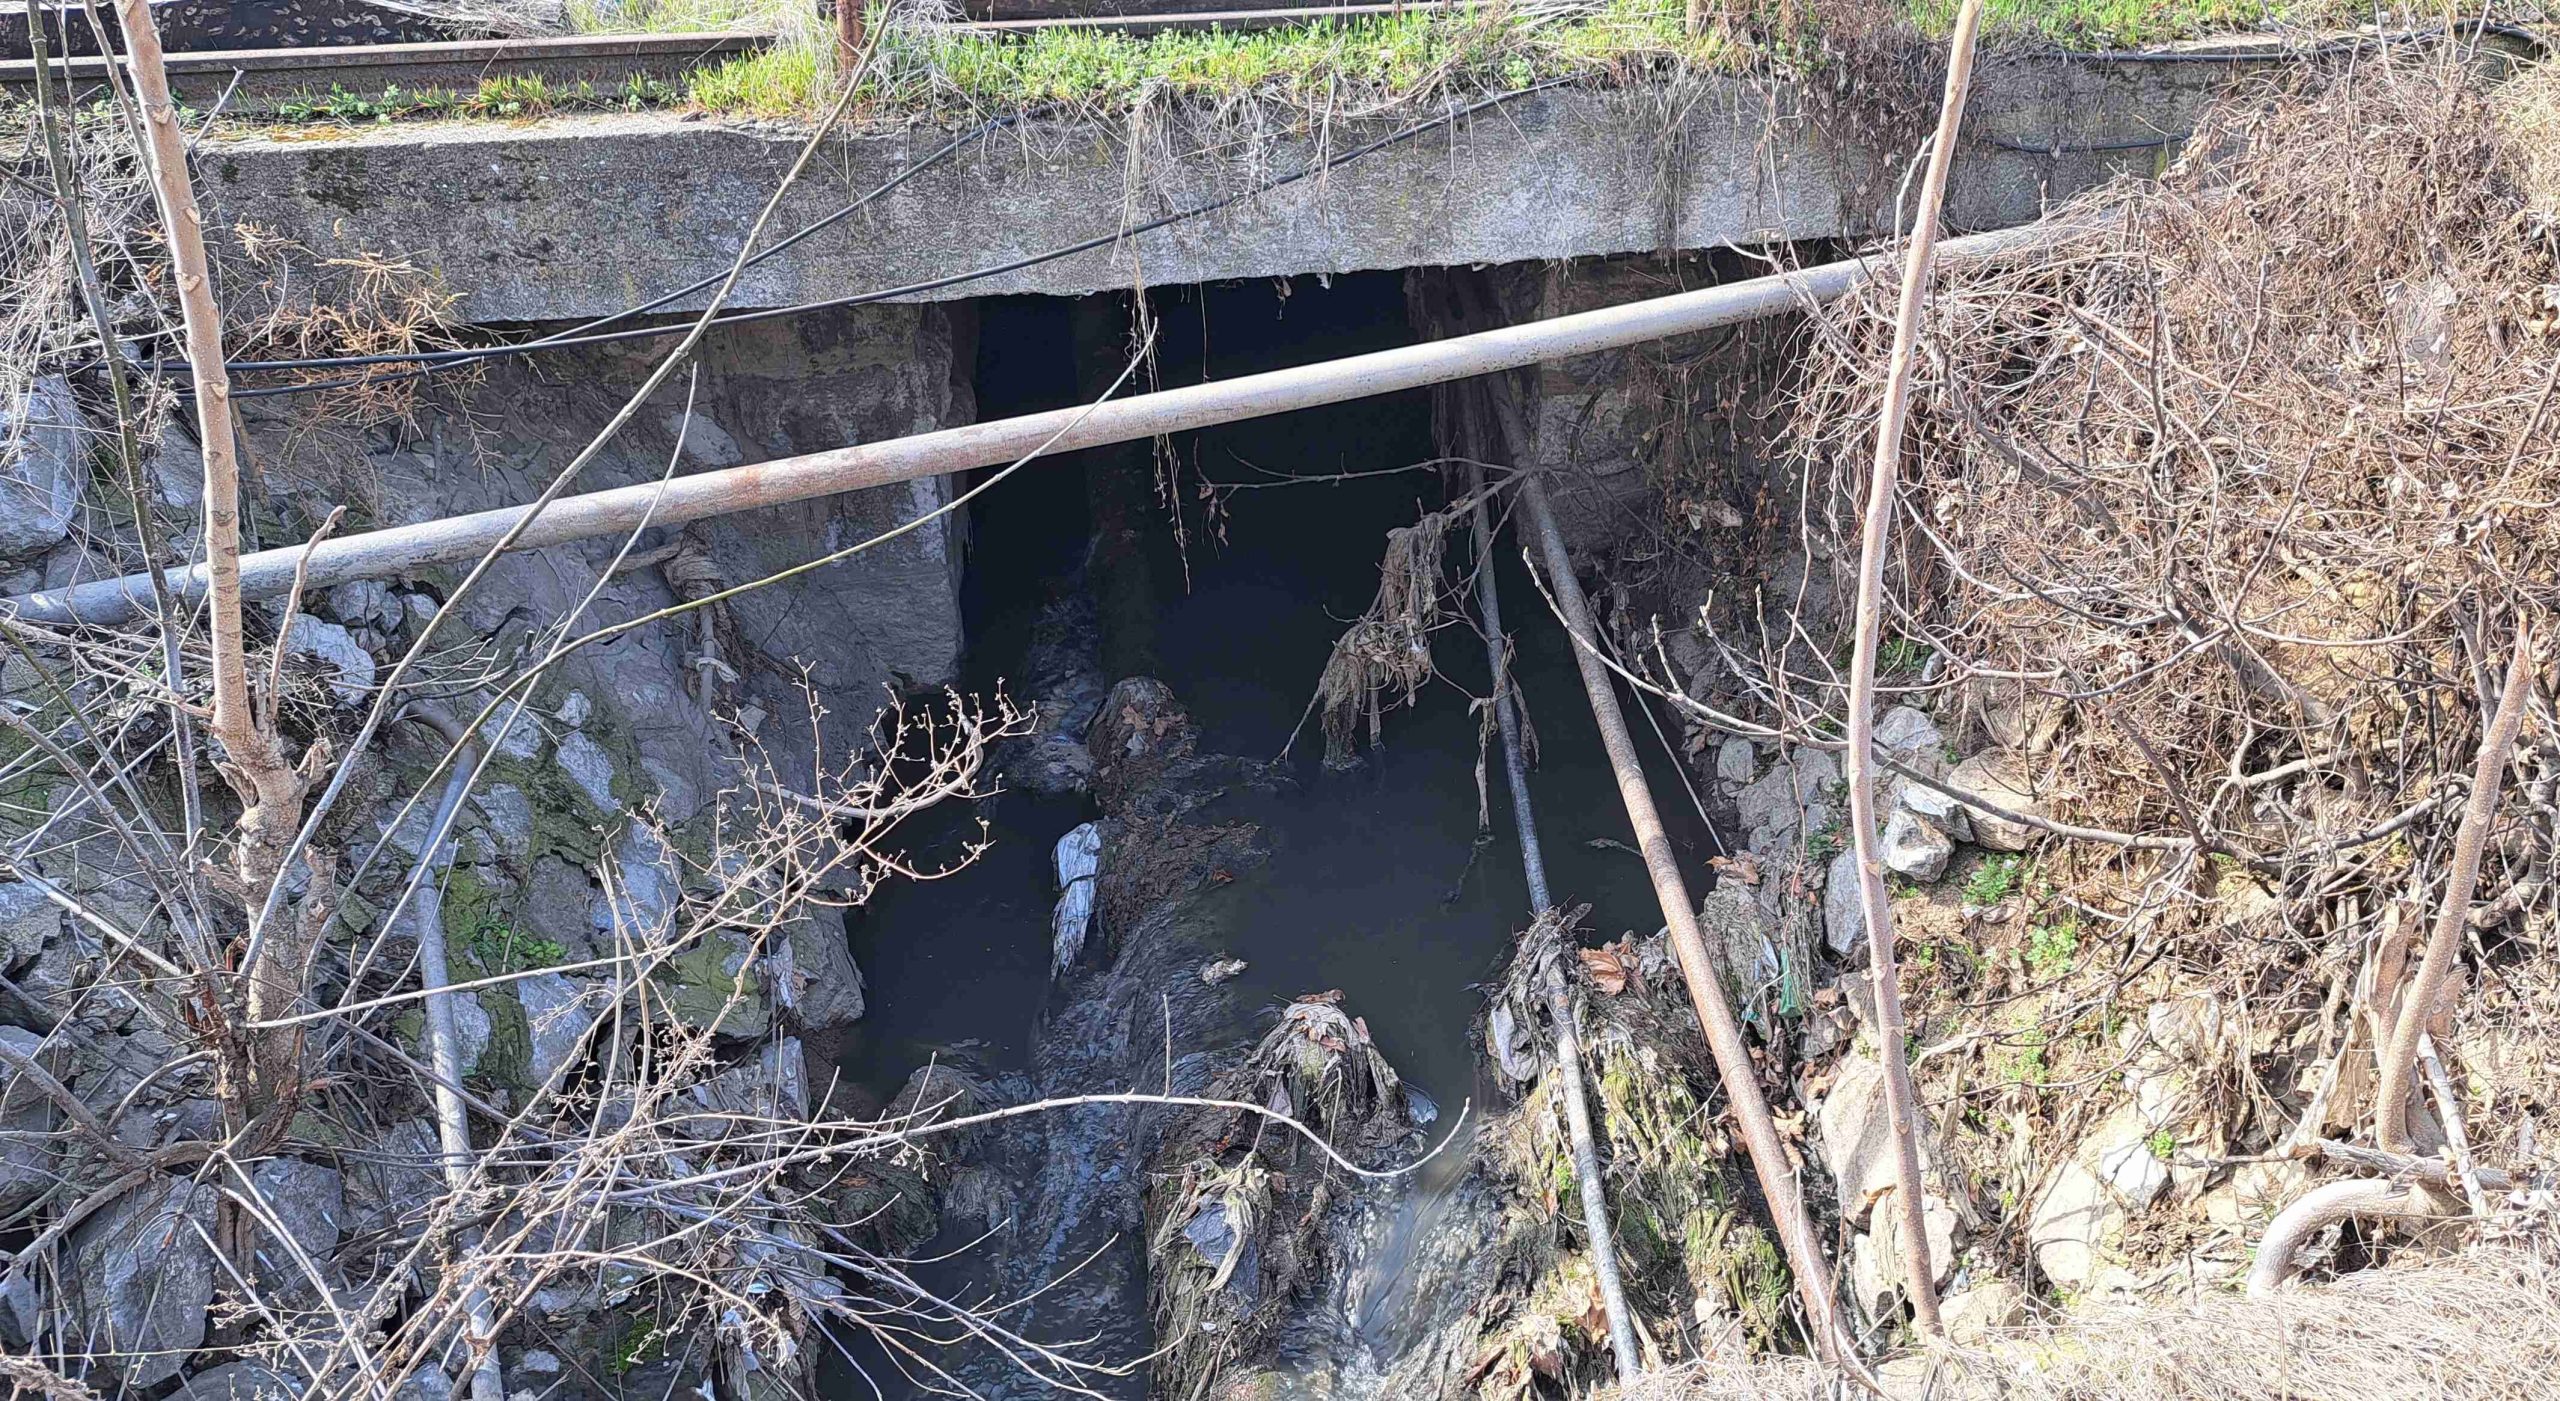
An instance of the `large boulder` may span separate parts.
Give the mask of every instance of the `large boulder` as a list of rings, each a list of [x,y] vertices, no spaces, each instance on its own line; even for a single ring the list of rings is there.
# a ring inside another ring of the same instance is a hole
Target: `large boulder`
[[[57,1110],[52,1100],[32,1084],[26,1082],[14,1065],[0,1065],[0,1215],[13,1215],[31,1205],[54,1185],[57,1178],[46,1138],[56,1127]],[[34,1060],[43,1048],[44,1037],[19,1027],[0,1027],[0,1043],[19,1056]]]
[[[254,1253],[255,1276],[264,1286],[297,1292],[313,1283],[304,1263],[326,1272],[344,1229],[348,1214],[342,1176],[337,1169],[299,1159],[279,1157],[260,1162],[250,1173],[251,1186],[275,1225],[258,1232]]]
[[[133,1389],[154,1387],[176,1376],[184,1359],[203,1344],[214,1291],[216,1262],[206,1243],[213,1228],[218,1191],[208,1184],[158,1176],[97,1211],[69,1234],[61,1272],[72,1317],[71,1330],[101,1365]]]
[[[1934,881],[1944,874],[1955,848],[1955,837],[1933,822],[1906,808],[1896,808],[1887,820],[1880,838],[1884,863],[1889,870],[1925,882]]]
[[[763,1036],[772,1026],[773,1006],[762,970],[750,965],[753,951],[749,936],[739,930],[717,929],[708,931],[660,965],[656,975],[668,1010],[684,1025],[729,1036],[750,1039]]]
[[[37,958],[61,927],[64,912],[31,882],[0,882],[0,969],[13,970]]]
[[[529,1046],[526,1089],[552,1084],[554,1077],[578,1056],[601,1011],[612,1000],[609,992],[597,981],[575,978],[554,971],[517,978],[513,986],[525,1019]]]
[[[68,537],[86,476],[86,425],[65,379],[50,375],[35,381],[25,405],[13,411],[0,407],[0,558],[24,559],[58,545]]]
[[[2044,818],[2050,814],[2038,791],[2027,762],[2015,753],[1990,751],[1967,758],[1948,775],[1948,786],[2004,810],[2029,817]],[[2039,831],[2034,827],[1969,803],[1964,805],[1977,843],[1994,851],[2025,851]]]
[[[287,654],[314,662],[336,706],[347,709],[359,706],[369,701],[378,672],[374,658],[345,626],[299,612],[291,617],[285,636]]]
[[[785,1004],[805,1030],[824,1030],[847,1026],[861,1019],[867,1010],[865,978],[852,956],[842,924],[834,916],[818,915],[793,922],[787,930],[785,947],[791,960],[787,976],[779,980]]]

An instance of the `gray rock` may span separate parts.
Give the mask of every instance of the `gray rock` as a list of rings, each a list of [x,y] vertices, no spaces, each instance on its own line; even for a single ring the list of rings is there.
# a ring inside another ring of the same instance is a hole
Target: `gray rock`
[[[1995,1333],[2020,1326],[2028,1318],[2028,1299],[2024,1290],[2011,1281],[1994,1278],[1947,1296],[1941,1303],[1942,1320],[1950,1341],[1960,1345],[1978,1345]]]
[[[555,714],[560,723],[572,729],[583,727],[592,715],[594,707],[592,701],[583,691],[573,689],[566,694]]]
[[[466,1077],[474,1073],[491,1040],[493,1025],[490,1013],[477,996],[466,994],[447,994],[454,1027],[459,1074]]]
[[[2039,1269],[2054,1286],[2066,1289],[2081,1289],[2098,1273],[2106,1247],[2122,1230],[2125,1214],[2104,1182],[2077,1159],[2067,1161],[2035,1205],[2029,1224],[2029,1242]]]
[[[1799,747],[1786,757],[1784,764],[1791,777],[1798,806],[1810,806],[1832,793],[1842,781],[1838,762],[1826,751]]]
[[[352,580],[334,587],[326,593],[326,606],[331,615],[348,626],[395,627],[399,620],[399,611],[388,587],[379,580]]]
[[[595,957],[596,924],[592,915],[601,900],[588,873],[558,856],[546,855],[535,858],[515,915],[516,923],[529,933],[559,943],[574,961]]]
[[[755,1061],[736,1065],[684,1091],[684,1097],[702,1112],[678,1120],[677,1133],[714,1142],[737,1134],[766,1132],[777,1124],[805,1123],[809,1116],[809,1095],[802,1043],[788,1035],[766,1045]]]
[[[357,1232],[383,1231],[422,1217],[443,1190],[440,1140],[432,1123],[422,1118],[398,1122],[346,1153],[343,1186],[349,1230]]]
[[[1869,1236],[1877,1242],[1879,1262],[1888,1280],[1898,1287],[1907,1279],[1909,1268],[1902,1238],[1901,1201],[1898,1186],[1886,1192],[1873,1209],[1869,1221]],[[1932,1284],[1943,1284],[1953,1270],[1958,1223],[1953,1207],[1934,1193],[1923,1191],[1923,1233],[1926,1238],[1932,1270]]]
[[[64,913],[31,882],[0,882],[0,969],[13,970],[38,957],[60,932]]]
[[[662,424],[670,439],[681,444],[681,453],[686,459],[708,467],[726,467],[738,465],[746,460],[744,452],[734,435],[699,411],[689,414],[680,409],[670,411],[662,418]]]
[[[738,930],[714,929],[704,933],[661,965],[659,975],[669,1011],[684,1025],[713,1030],[730,1037],[751,1038],[763,1036],[772,1026],[773,1008],[761,971],[747,967],[754,950],[747,934]]]
[[[1789,772],[1782,765],[1744,787],[1736,799],[1737,822],[1746,831],[1769,832],[1782,836],[1793,832],[1801,824],[1801,808],[1794,800]]]
[[[375,660],[343,625],[300,613],[292,618],[286,646],[288,654],[315,659],[329,672],[328,685],[335,704],[350,708],[365,704],[373,689],[377,673]]]
[[[2132,1208],[2148,1207],[2168,1187],[2171,1167],[2153,1153],[2147,1141],[2138,1139],[2109,1147],[2100,1155],[2099,1172],[2109,1186]]]
[[[1900,785],[1897,806],[1929,820],[1958,842],[1974,841],[1974,832],[1966,809],[1953,797],[1920,783],[1907,781]]]
[[[582,731],[573,731],[561,737],[555,756],[556,762],[583,794],[599,809],[607,813],[620,812],[621,805],[613,790],[614,769],[611,758],[602,747]]]
[[[203,1344],[214,1290],[215,1260],[205,1243],[213,1229],[218,1192],[210,1185],[158,1176],[95,1213],[70,1233],[64,1270],[72,1333],[100,1364],[133,1388],[153,1387],[176,1376],[185,1357]]]
[[[1885,1105],[1884,1069],[1874,1057],[1860,1051],[1841,1058],[1816,1113],[1823,1162],[1834,1176],[1837,1202],[1843,1222],[1854,1227],[1866,1222],[1875,1199],[1896,1182],[1895,1149]]]
[[[508,783],[492,783],[478,793],[477,802],[499,851],[504,856],[520,859],[529,853],[533,830],[533,814],[530,800],[520,788]]]
[[[1994,751],[1968,757],[1948,775],[1949,786],[2010,811],[2041,818],[2050,816],[2044,803],[2037,797],[2025,761],[2011,754]],[[2038,833],[2035,828],[1966,804],[1976,843],[1998,851],[2024,851]]]
[[[32,1204],[55,1183],[56,1174],[47,1140],[40,1136],[55,1130],[58,1111],[51,1100],[31,1084],[21,1084],[13,1067],[0,1066],[0,1129],[6,1136],[0,1138],[0,1214],[13,1214]],[[44,1047],[44,1037],[19,1027],[0,1027],[0,1043],[22,1056],[35,1059]]]
[[[399,818],[396,826],[384,825],[384,834],[391,845],[414,861],[426,855],[426,844],[434,825],[435,805],[432,801],[407,805],[405,812],[395,805],[390,808],[390,815]],[[455,857],[458,843],[451,831],[435,857],[435,866],[439,869],[450,865]],[[437,783],[440,792],[442,779]],[[378,825],[384,820],[377,818]]]
[[[2209,1064],[2224,1051],[2225,1023],[2219,998],[2211,993],[2196,993],[2152,1004],[2145,1014],[2145,1025],[2150,1040],[2167,1060]]]
[[[439,1366],[428,1365],[420,1367],[405,1381],[393,1390],[392,1401],[452,1401],[456,1391],[453,1381]]]
[[[680,875],[673,855],[658,836],[647,828],[634,824],[626,827],[614,850],[616,889],[609,894],[599,890],[590,899],[590,922],[596,942],[609,948],[617,943],[617,924],[635,942],[645,944],[657,941],[668,928],[680,895]]]
[[[86,475],[86,425],[65,378],[49,376],[36,380],[22,410],[0,412],[0,558],[21,559],[49,549],[68,538]]]
[[[1943,740],[1939,728],[1927,714],[1911,706],[1904,705],[1891,708],[1876,723],[1874,737],[1876,744],[1898,754],[1923,753],[1937,754],[1943,750]]]
[[[1920,881],[1934,881],[1944,874],[1955,847],[1954,839],[1930,820],[1898,807],[1888,819],[1881,840],[1885,865],[1888,869]]]
[[[201,504],[203,488],[202,453],[184,425],[181,415],[171,415],[162,428],[157,442],[146,448],[147,468],[153,490],[163,508],[183,514],[193,514]]]
[[[1845,960],[1863,946],[1867,937],[1866,918],[1861,898],[1855,850],[1843,850],[1833,857],[1827,869],[1823,892],[1823,915],[1827,944],[1835,956]]]
[[[702,809],[702,800],[694,779],[678,768],[655,755],[643,753],[640,760],[642,770],[651,781],[657,795],[656,810],[661,820],[673,824],[687,821]]]
[[[482,740],[497,753],[511,759],[530,760],[538,753],[542,738],[540,726],[510,703],[500,706],[481,726]]]
[[[1055,875],[1061,893],[1054,909],[1052,927],[1053,975],[1061,975],[1074,964],[1083,947],[1096,904],[1102,835],[1096,823],[1086,822],[1071,830],[1057,842],[1053,855]]]
[[[1719,782],[1737,787],[1749,784],[1756,769],[1756,752],[1751,741],[1740,737],[1732,737],[1724,741],[1717,750],[1716,763],[1716,776]]]
[[[550,1084],[555,1074],[576,1059],[596,1019],[596,1014],[610,1002],[610,994],[598,983],[548,971],[517,979],[512,985],[525,1014],[531,1047],[528,1069],[532,1085]]]
[[[867,1010],[865,978],[850,953],[849,943],[838,921],[824,916],[794,922],[787,932],[787,945],[792,961],[791,987],[786,1003],[793,1007],[801,1027],[815,1030],[846,1026],[860,1020]]]
[[[1742,790],[1736,799],[1738,820],[1745,829],[1765,829],[1777,840],[1793,833],[1818,831],[1830,821],[1830,806],[1825,800],[1841,781],[1838,765],[1827,752],[1797,747],[1784,753],[1765,775]]]
[[[325,1267],[340,1240],[348,1213],[341,1174],[336,1169],[292,1158],[277,1158],[258,1163],[249,1176],[257,1196],[287,1236],[311,1262]],[[260,1280],[272,1283],[308,1284],[308,1276],[270,1231],[261,1231],[254,1252]]]

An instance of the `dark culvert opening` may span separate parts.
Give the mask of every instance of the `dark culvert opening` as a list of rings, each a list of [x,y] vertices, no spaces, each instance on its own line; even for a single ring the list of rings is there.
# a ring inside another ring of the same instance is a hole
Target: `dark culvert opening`
[[[1415,390],[1037,462],[998,484],[971,508],[965,688],[1026,694],[1025,666],[1043,608],[1078,590],[1093,603],[1107,682],[1138,671],[1166,682],[1200,729],[1200,749],[1268,761],[1291,743],[1335,640],[1377,594],[1385,536],[1451,497],[1435,459],[1429,394]],[[1250,1044],[1293,997],[1339,989],[1404,1080],[1437,1105],[1485,1104],[1473,1024],[1530,911],[1497,748],[1477,775],[1482,718],[1469,702],[1490,692],[1483,642],[1463,623],[1434,635],[1435,678],[1415,706],[1385,715],[1382,742],[1344,770],[1325,767],[1321,728],[1307,718],[1278,790],[1225,793],[1203,819],[1256,824],[1271,857],[1194,901],[1200,943],[1241,961],[1212,1044],[1171,1045],[1173,1059]],[[892,882],[848,921],[872,1004],[841,1064],[849,1080],[880,1101],[935,1056],[1016,1071],[1041,1055],[1075,980],[1112,976],[1107,932],[1058,986],[1050,973],[1051,846],[1095,811],[1087,800],[1008,791],[969,810],[931,813],[913,843],[927,868],[991,839],[974,864],[948,879]],[[1594,906],[1586,931],[1597,941],[1661,924],[1563,634],[1506,529],[1494,554],[1538,758],[1532,777],[1555,898]],[[1124,392],[1224,378],[1414,342],[1402,273],[1156,290],[1150,297],[1156,356]],[[1133,321],[1130,297],[1002,298],[976,303],[978,412],[984,420],[1080,402],[1125,365]],[[1684,805],[1679,777],[1659,753],[1648,756],[1675,835],[1702,869],[1711,838]],[[1462,529],[1447,558],[1450,583],[1473,563]],[[1008,1128],[1036,1139],[1056,1124],[1024,1119]],[[947,1229],[935,1249],[960,1246],[979,1232]],[[1036,1304],[1022,1330],[1045,1338]],[[1007,1251],[1002,1230],[974,1248]],[[851,1378],[831,1395],[870,1395]]]

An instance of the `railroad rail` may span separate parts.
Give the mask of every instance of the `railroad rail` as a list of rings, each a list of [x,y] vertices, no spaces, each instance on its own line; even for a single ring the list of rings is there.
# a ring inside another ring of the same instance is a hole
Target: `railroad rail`
[[[607,99],[640,83],[680,84],[688,72],[771,47],[775,37],[759,31],[664,34],[548,36],[326,46],[265,47],[172,52],[166,57],[169,79],[180,104],[198,111],[254,118],[322,104],[335,93],[370,100],[394,90],[413,97],[433,93],[470,94],[491,78],[539,79],[554,94],[586,89]],[[1475,0],[1410,0],[1403,2],[1034,17],[960,21],[953,30],[1000,36],[1066,29],[1141,35],[1187,30],[1253,30],[1462,8]],[[76,97],[104,86],[109,60],[90,53],[54,59],[54,73]],[[35,92],[33,59],[0,59],[0,95],[32,102]]]
[[[609,94],[642,79],[673,84],[697,68],[763,50],[774,42],[770,34],[744,32],[513,38],[312,48],[280,48],[170,53],[165,60],[171,87],[180,104],[200,112],[249,116],[271,114],[339,92],[373,97],[393,89],[412,95],[434,92],[471,93],[492,77],[539,78],[552,91],[567,91],[582,83]],[[109,59],[89,55],[53,60],[54,71],[77,99],[105,84]],[[0,61],[0,92],[27,102],[35,97],[33,60]]]

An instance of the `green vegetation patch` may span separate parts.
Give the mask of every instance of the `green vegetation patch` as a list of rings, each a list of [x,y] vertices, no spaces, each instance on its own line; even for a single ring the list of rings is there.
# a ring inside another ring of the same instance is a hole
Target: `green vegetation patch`
[[[636,75],[617,87],[599,88],[592,84],[552,85],[538,75],[511,75],[486,78],[471,92],[457,92],[431,88],[410,90],[393,85],[371,92],[353,92],[335,84],[325,93],[305,93],[277,103],[273,118],[288,123],[382,124],[398,120],[447,117],[495,119],[528,118],[563,112],[636,111],[677,105],[685,99],[685,90],[662,80]]]

